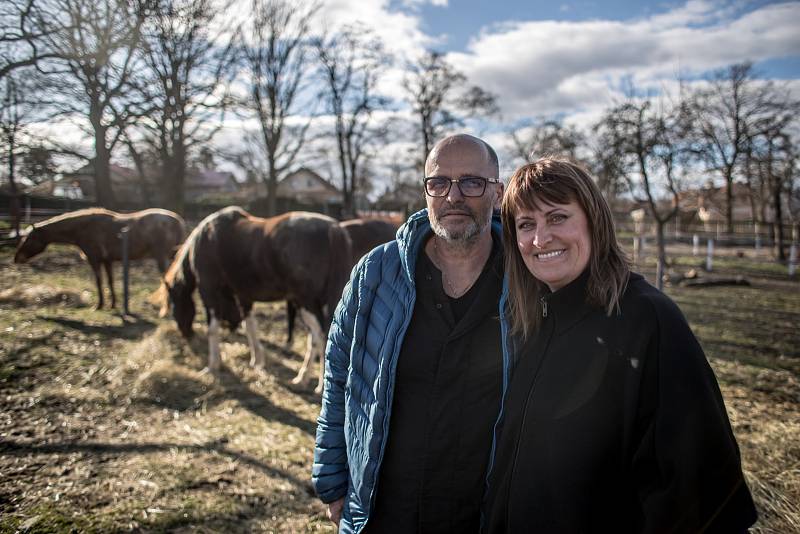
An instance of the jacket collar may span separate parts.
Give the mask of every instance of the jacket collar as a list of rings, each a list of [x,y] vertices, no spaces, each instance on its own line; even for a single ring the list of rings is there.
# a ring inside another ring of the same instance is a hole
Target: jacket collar
[[[409,218],[398,230],[396,235],[402,268],[409,283],[413,285],[414,281],[416,262],[420,251],[432,232],[427,207],[413,214]],[[492,216],[491,229],[498,242],[502,243],[502,228],[499,211],[495,211]]]
[[[589,276],[589,271],[587,267],[579,277],[555,292],[546,292],[542,297],[542,303],[547,311],[547,318],[555,321],[556,332],[561,332],[569,328],[592,309],[587,302],[587,292]]]

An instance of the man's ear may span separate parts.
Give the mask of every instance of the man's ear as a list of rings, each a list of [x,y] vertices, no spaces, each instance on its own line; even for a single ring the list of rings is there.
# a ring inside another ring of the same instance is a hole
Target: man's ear
[[[496,195],[494,203],[494,208],[498,210],[501,208],[502,201],[504,192],[504,184],[501,180],[497,185],[496,191]]]

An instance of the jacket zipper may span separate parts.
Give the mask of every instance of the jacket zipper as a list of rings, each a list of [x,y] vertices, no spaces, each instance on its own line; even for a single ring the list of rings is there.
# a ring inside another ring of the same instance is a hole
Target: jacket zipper
[[[506,510],[506,528],[510,525],[511,510],[510,501],[509,497],[517,469],[518,457],[522,436],[522,432],[525,427],[525,421],[527,416],[529,404],[535,389],[539,371],[544,362],[550,342],[555,331],[554,328],[549,335],[547,341],[543,347],[540,360],[535,369],[532,383],[524,404],[522,416],[514,452],[511,475],[506,492],[505,500]],[[544,317],[547,317],[546,299],[542,298]]]
[[[542,307],[542,314],[543,318],[549,317],[548,316],[548,304],[546,298],[547,297],[541,297],[540,300]]]

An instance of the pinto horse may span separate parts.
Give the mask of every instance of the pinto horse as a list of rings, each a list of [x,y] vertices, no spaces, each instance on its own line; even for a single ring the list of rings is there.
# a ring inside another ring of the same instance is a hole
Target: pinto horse
[[[394,240],[397,228],[393,223],[380,219],[352,219],[339,224],[347,233],[351,243],[351,256],[347,267],[348,271],[367,253],[379,245]],[[287,343],[291,343],[295,318],[298,308],[304,321],[311,331],[308,337],[308,346],[304,360],[297,375],[291,382],[297,384],[303,382],[314,354],[312,349],[314,333],[312,327],[309,323],[308,313],[291,300],[287,300]],[[324,351],[317,351],[320,361],[320,369],[323,370]],[[321,386],[316,389],[321,392]]]
[[[206,217],[191,233],[169,268],[155,297],[155,301],[161,304],[161,317],[165,316],[171,303],[174,317],[182,335],[189,340],[193,334],[192,325],[196,310],[192,295],[198,289],[206,312],[209,348],[208,369],[215,372],[220,369],[219,329],[221,323],[234,331],[244,319],[251,355],[250,365],[264,367],[265,361],[263,349],[257,337],[257,327],[252,310],[255,301],[291,300],[307,312],[316,348],[320,351],[327,330],[347,279],[351,252],[348,235],[334,219],[323,215],[305,212],[292,212],[266,219],[255,217],[238,207],[227,207]]]
[[[185,225],[183,219],[173,212],[161,209],[148,209],[127,214],[123,214],[100,208],[89,208],[63,214],[31,226],[19,244],[14,257],[14,263],[24,263],[44,251],[50,243],[64,243],[78,246],[93,271],[98,293],[97,309],[103,308],[104,302],[102,287],[101,264],[105,269],[111,294],[111,308],[115,307],[116,301],[112,275],[112,262],[122,260],[122,245],[120,233],[123,228],[128,228],[128,253],[130,259],[154,258],[160,271],[164,273],[169,262],[185,235]]]

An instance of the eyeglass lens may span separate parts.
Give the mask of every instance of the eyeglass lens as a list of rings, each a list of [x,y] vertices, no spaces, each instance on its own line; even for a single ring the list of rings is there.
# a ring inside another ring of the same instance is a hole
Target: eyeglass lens
[[[445,196],[449,193],[452,183],[455,182],[463,196],[481,196],[484,192],[486,185],[486,179],[479,177],[463,177],[457,180],[453,180],[443,177],[432,177],[425,180],[426,191],[431,196]]]

